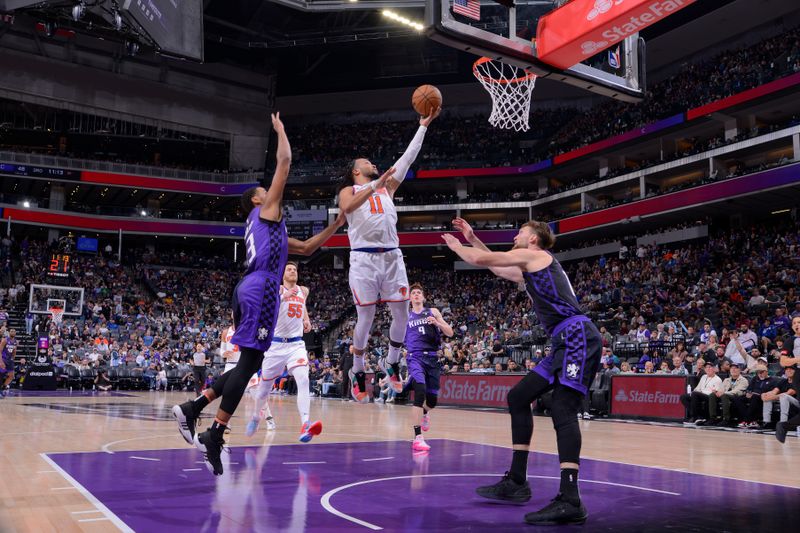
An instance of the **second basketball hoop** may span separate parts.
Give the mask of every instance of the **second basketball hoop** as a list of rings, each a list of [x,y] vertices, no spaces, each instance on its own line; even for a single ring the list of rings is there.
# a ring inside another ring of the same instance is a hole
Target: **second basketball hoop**
[[[519,131],[525,131],[529,130],[530,107],[532,95],[536,80],[536,75],[522,68],[511,65],[486,57],[481,57],[473,65],[473,73],[487,91],[492,99],[492,110],[489,121],[494,127]]]

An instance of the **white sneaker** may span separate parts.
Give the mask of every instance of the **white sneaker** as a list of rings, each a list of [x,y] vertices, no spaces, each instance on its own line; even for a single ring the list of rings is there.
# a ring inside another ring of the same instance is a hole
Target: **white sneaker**
[[[267,430],[272,431],[276,430],[277,428],[276,424],[273,417],[272,418],[271,416],[266,418],[267,428]]]
[[[389,403],[394,403],[395,400],[394,397],[388,399],[384,402],[388,404]]]
[[[384,399],[379,397],[374,400],[375,403],[384,403],[385,401]]]

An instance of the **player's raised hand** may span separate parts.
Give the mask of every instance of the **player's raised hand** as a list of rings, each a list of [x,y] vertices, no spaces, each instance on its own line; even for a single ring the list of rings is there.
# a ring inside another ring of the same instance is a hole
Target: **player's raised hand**
[[[427,127],[432,123],[432,121],[438,117],[442,109],[440,105],[429,115],[425,117],[420,118],[419,125]]]
[[[469,241],[475,236],[474,231],[470,224],[467,221],[460,217],[456,217],[452,222],[454,229],[461,232],[465,238]]]
[[[278,133],[284,132],[284,125],[280,118],[280,111],[275,113],[271,114],[271,119],[274,130]]]
[[[448,234],[443,234],[442,237],[445,242],[450,249],[454,251],[463,246],[461,242],[452,235]]]
[[[389,179],[392,178],[396,170],[394,167],[391,167],[380,177],[374,183],[373,191],[384,187]]]

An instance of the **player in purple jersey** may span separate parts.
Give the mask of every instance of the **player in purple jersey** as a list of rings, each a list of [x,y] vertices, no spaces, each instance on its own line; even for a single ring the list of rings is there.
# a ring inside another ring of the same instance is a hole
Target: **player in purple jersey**
[[[282,199],[291,161],[291,148],[279,114],[272,114],[272,125],[278,137],[276,170],[269,187],[253,187],[242,193],[243,212],[248,213],[245,230],[246,268],[245,275],[235,288],[232,302],[235,333],[230,341],[240,347],[241,354],[236,367],[220,376],[209,389],[193,401],[173,406],[172,413],[178,422],[180,432],[186,441],[194,445],[204,453],[208,469],[217,476],[224,472],[220,456],[224,445],[223,435],[251,377],[261,366],[264,353],[270,346],[280,304],[279,289],[289,253],[311,256],[346,220],[342,214],[322,232],[305,241],[288,238],[282,208]],[[199,434],[195,433],[197,418],[204,407],[220,396],[222,400],[214,421],[208,430]]]
[[[491,252],[477,237],[467,222],[459,217],[452,222],[473,247],[465,247],[452,235],[442,235],[450,248],[469,264],[487,267],[500,277],[524,284],[539,320],[552,339],[551,353],[531,372],[510,390],[507,398],[511,420],[513,457],[510,469],[499,483],[477,489],[478,494],[489,499],[527,503],[531,496],[530,487],[527,481],[527,461],[533,429],[531,403],[548,391],[553,391],[552,419],[556,433],[561,473],[559,494],[543,510],[525,515],[525,521],[532,524],[584,523],[588,513],[581,501],[577,484],[581,443],[581,434],[577,419],[590,383],[598,369],[602,347],[601,336],[595,325],[583,314],[568,278],[559,263],[548,250],[555,244],[555,238],[547,222],[531,221],[523,224],[515,238],[513,249],[507,252]]]
[[[17,344],[15,328],[8,331],[8,337],[5,336],[4,326],[1,335],[2,339],[0,339],[0,377],[5,378],[1,386],[0,384],[0,397],[4,397],[6,393],[6,389],[9,388],[14,376],[14,361]]]
[[[415,437],[412,447],[413,451],[429,451],[430,447],[425,441],[422,435],[423,431],[427,432],[430,427],[429,411],[437,405],[440,379],[440,369],[438,361],[438,352],[440,348],[441,333],[448,337],[453,336],[453,329],[443,318],[438,308],[426,308],[424,290],[421,284],[415,283],[410,286],[411,311],[409,311],[405,335],[409,380],[414,392],[414,406],[415,418],[420,423],[414,426]]]

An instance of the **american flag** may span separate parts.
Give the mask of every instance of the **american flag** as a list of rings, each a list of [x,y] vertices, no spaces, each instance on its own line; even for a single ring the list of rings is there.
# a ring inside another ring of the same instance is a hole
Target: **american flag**
[[[480,0],[454,0],[453,11],[456,13],[466,16],[475,20],[480,20]]]

